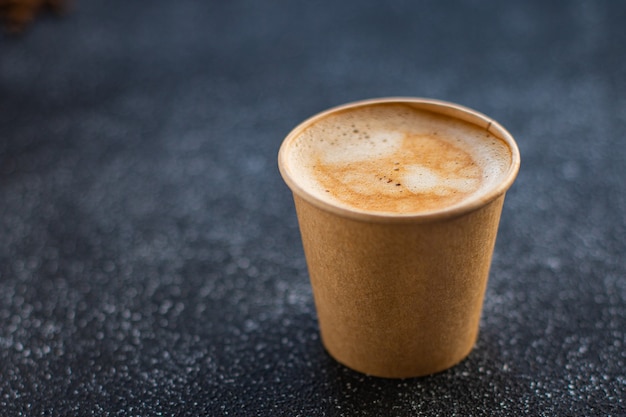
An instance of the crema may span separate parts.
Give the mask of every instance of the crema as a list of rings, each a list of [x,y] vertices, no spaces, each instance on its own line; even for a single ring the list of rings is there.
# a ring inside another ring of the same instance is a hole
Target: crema
[[[295,139],[287,155],[287,162],[295,180],[316,197],[331,204],[367,212],[413,214],[432,212],[461,204],[466,200],[485,194],[505,178],[511,163],[511,151],[505,142],[479,126],[448,116],[437,114],[402,103],[381,103],[373,105],[349,108],[324,118],[302,130]]]

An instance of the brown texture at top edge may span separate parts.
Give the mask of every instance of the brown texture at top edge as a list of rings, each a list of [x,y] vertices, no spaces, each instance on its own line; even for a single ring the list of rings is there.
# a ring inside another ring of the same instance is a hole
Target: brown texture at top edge
[[[292,191],[311,204],[323,210],[342,216],[362,221],[387,223],[392,222],[422,222],[440,220],[456,217],[476,210],[494,200],[507,191],[513,183],[519,171],[521,160],[519,150],[513,137],[504,127],[482,113],[461,105],[436,99],[403,97],[390,97],[384,98],[361,100],[337,106],[321,112],[307,119],[295,127],[286,137],[280,147],[278,158],[279,171],[284,180]],[[365,106],[388,103],[405,104],[423,110],[456,118],[480,127],[502,140],[508,145],[511,153],[511,161],[505,180],[482,196],[468,200],[463,204],[429,212],[407,214],[387,213],[379,213],[337,206],[319,199],[299,186],[290,174],[286,159],[287,145],[300,135],[302,131],[320,119],[342,111]]]

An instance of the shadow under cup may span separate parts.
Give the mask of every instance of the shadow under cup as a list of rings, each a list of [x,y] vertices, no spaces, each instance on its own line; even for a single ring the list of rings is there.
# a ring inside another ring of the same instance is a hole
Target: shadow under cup
[[[470,352],[476,341],[483,301],[505,193],[515,180],[520,164],[519,150],[512,136],[500,125],[482,114],[462,106],[436,100],[413,98],[384,98],[351,103],[322,112],[299,125],[284,140],[279,153],[279,167],[283,177],[293,194],[323,342],[326,349],[339,362],[357,371],[380,377],[403,378],[427,375],[447,369],[464,359]],[[336,114],[364,107],[396,103],[466,122],[483,129],[504,142],[510,150],[510,160],[500,181],[475,197],[466,199],[462,203],[423,213],[380,213],[343,206],[321,198],[310,189],[309,183],[296,175],[291,156],[306,129]]]

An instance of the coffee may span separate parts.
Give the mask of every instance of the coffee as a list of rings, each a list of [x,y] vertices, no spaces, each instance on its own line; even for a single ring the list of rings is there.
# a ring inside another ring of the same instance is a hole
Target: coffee
[[[348,108],[330,115],[303,129],[296,137],[286,156],[286,161],[294,177],[301,186],[320,200],[350,209],[375,213],[422,214],[460,205],[470,199],[479,198],[506,178],[511,162],[511,151],[506,143],[486,129],[459,119],[415,107],[408,103],[382,103]]]
[[[500,215],[506,192],[516,177],[520,163],[519,152],[512,136],[498,123],[475,111],[452,103],[420,98],[384,98],[351,103],[325,111],[301,123],[283,140],[278,159],[280,172],[292,191],[315,302],[322,342],[331,356],[352,369],[379,377],[404,378],[431,374],[451,367],[469,354],[477,338],[481,311]]]

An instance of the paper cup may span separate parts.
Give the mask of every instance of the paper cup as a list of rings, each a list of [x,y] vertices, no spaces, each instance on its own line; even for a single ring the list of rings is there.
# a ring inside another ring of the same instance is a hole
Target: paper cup
[[[380,377],[403,378],[427,375],[447,369],[464,359],[471,351],[477,338],[480,317],[504,196],[516,177],[520,162],[519,151],[511,135],[496,122],[477,112],[455,104],[435,100],[412,98],[386,98],[352,103],[323,112],[300,124],[284,140],[279,153],[279,168],[284,179],[293,192],[303,245],[314,296],[322,340],[327,351],[339,362],[357,371]],[[460,205],[420,214],[382,214],[347,208],[319,198],[307,188],[306,182],[295,176],[288,157],[304,129],[335,113],[352,108],[382,103],[403,103],[479,126],[505,142],[510,149],[510,160],[503,180],[475,199],[469,199]]]

